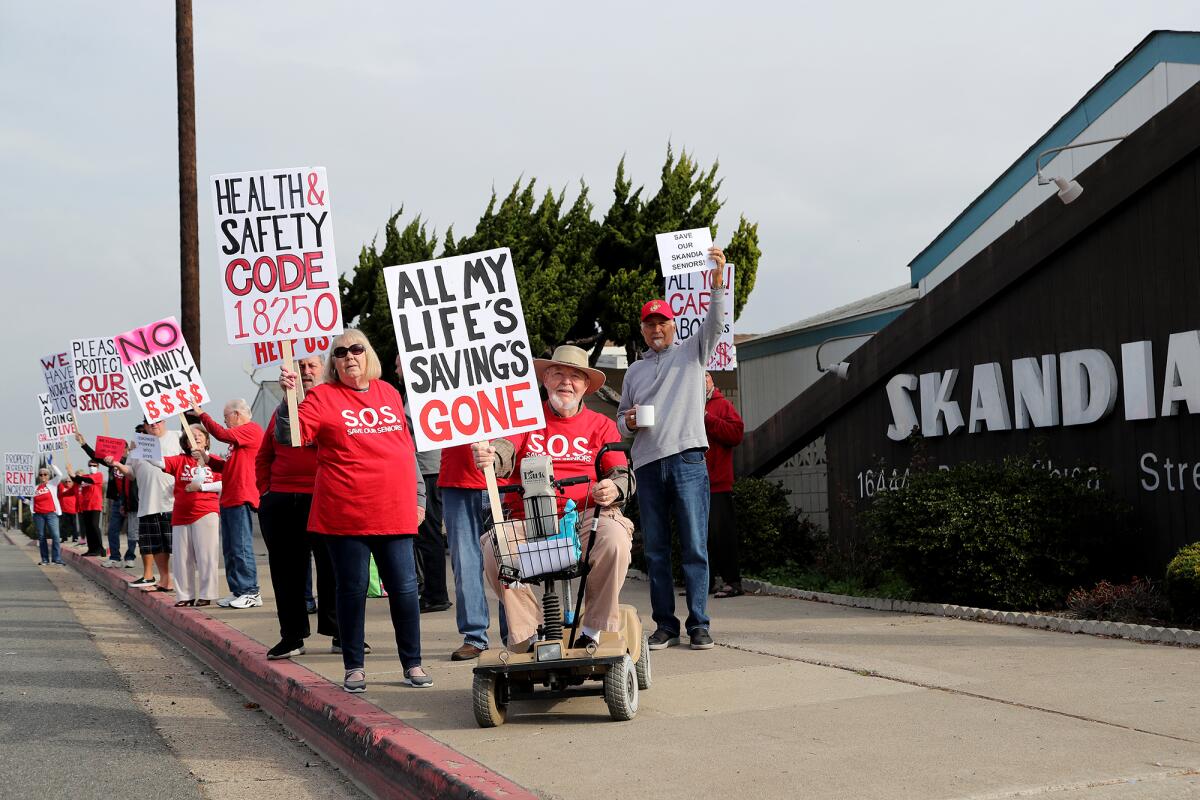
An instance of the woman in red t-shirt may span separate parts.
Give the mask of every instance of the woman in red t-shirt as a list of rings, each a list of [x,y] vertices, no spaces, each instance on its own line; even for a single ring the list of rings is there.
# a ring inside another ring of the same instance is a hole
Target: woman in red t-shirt
[[[388,593],[390,612],[406,684],[422,688],[433,683],[421,665],[419,609],[413,541],[424,515],[424,481],[416,466],[416,451],[405,421],[403,401],[397,389],[381,380],[381,362],[364,334],[351,328],[334,339],[323,382],[309,391],[299,407],[300,432],[306,445],[317,447],[317,464],[308,529],[324,536],[336,577],[338,626],[345,670],[344,688],[351,693],[365,691],[364,650],[364,621],[370,557],[374,559]],[[280,443],[290,443],[289,413],[286,398],[277,409],[275,436]],[[281,368],[280,384],[286,391],[296,388],[296,374]]]
[[[41,559],[39,564],[44,565],[50,564],[51,556],[54,564],[62,564],[59,525],[60,506],[58,500],[58,489],[62,474],[56,465],[50,463],[45,467],[40,468],[37,473],[37,482],[32,502],[35,529],[37,534]],[[52,538],[52,547],[48,544],[47,537]]]
[[[186,455],[165,456],[160,467],[175,478],[173,511],[171,516],[172,528],[172,550],[175,563],[173,570],[177,599],[175,607],[208,606],[219,596],[218,573],[222,558],[219,524],[219,497],[220,485],[215,476],[225,465],[221,458],[207,454],[210,444],[209,435],[202,425],[191,425],[192,435],[198,447]],[[191,446],[186,435],[180,435],[180,445],[186,452]]]

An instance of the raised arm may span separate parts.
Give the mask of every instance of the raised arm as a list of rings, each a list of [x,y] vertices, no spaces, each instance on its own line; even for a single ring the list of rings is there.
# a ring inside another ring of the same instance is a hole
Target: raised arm
[[[710,272],[710,300],[707,314],[701,326],[698,338],[699,350],[697,357],[701,365],[706,365],[713,354],[723,332],[725,309],[725,289],[724,285],[725,257],[719,248],[713,247],[708,253],[716,259],[717,267]]]

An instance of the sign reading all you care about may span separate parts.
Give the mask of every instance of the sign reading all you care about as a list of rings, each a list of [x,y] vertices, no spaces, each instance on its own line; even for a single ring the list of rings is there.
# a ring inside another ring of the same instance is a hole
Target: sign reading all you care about
[[[176,319],[172,316],[114,337],[115,346],[130,380],[130,391],[135,394],[143,410],[146,420],[152,423],[170,415],[183,413],[194,402],[200,405],[209,402],[210,398]]]
[[[78,412],[84,414],[129,409],[130,403],[123,367],[112,338],[75,339],[71,343],[71,361]]]
[[[343,329],[329,191],[324,167],[307,167],[218,175],[211,178],[228,343],[246,344],[339,334]]]
[[[667,277],[674,275],[710,270],[715,267],[715,263],[708,255],[708,250],[714,246],[710,229],[705,227],[697,229],[660,234],[656,234],[656,242],[661,264],[662,274]]]
[[[677,330],[675,344],[680,345],[699,332],[701,324],[708,315],[713,291],[709,271],[669,276],[666,280],[666,300],[675,316]],[[733,264],[727,262],[724,284],[724,314],[719,341],[706,367],[710,371],[733,370],[737,367],[733,325],[734,303],[733,293],[735,269]]]
[[[384,275],[411,410],[417,450],[424,451],[484,440],[545,427],[511,254],[507,247],[479,253],[385,268]]]

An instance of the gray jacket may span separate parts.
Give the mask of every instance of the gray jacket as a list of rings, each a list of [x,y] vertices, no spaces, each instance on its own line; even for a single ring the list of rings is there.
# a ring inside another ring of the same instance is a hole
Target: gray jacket
[[[634,468],[638,469],[666,457],[694,448],[708,448],[708,442],[704,425],[705,385],[704,376],[707,364],[720,339],[724,315],[725,290],[713,291],[707,315],[698,331],[679,345],[672,344],[661,352],[646,350],[638,361],[629,366],[623,384],[616,425],[623,436],[635,436],[631,453]],[[626,424],[624,412],[637,405],[654,405],[656,418],[654,427],[631,431]]]

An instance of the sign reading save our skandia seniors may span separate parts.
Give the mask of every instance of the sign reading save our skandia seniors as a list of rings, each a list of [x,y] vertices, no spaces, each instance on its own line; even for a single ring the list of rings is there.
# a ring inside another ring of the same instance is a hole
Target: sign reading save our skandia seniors
[[[412,417],[414,439],[420,452],[543,428],[544,421],[511,254],[507,247],[489,251],[385,268],[384,275]]]
[[[710,270],[715,267],[715,261],[708,256],[708,251],[713,245],[711,231],[705,227],[691,230],[657,234],[656,242],[662,274],[668,277],[674,275]]]
[[[228,343],[244,344],[337,335],[344,329],[338,293],[338,275],[328,183],[324,167],[303,167],[217,175],[210,177]]]
[[[1200,414],[1200,329],[1169,334],[1160,405],[1156,402],[1157,392],[1152,343],[1148,340],[1120,344],[1121,380],[1111,356],[1102,349],[1083,349],[1012,360],[1012,411],[999,361],[974,365],[966,428],[970,433],[1091,424],[1108,416],[1115,408],[1119,390],[1123,386],[1124,418],[1129,421],[1176,416],[1185,405],[1187,413]],[[952,398],[959,372],[955,367],[944,371],[894,375],[885,386],[892,418],[887,430],[888,439],[902,441],[915,431],[925,438],[953,434],[965,425],[960,403]],[[910,393],[919,391],[919,416]]]

